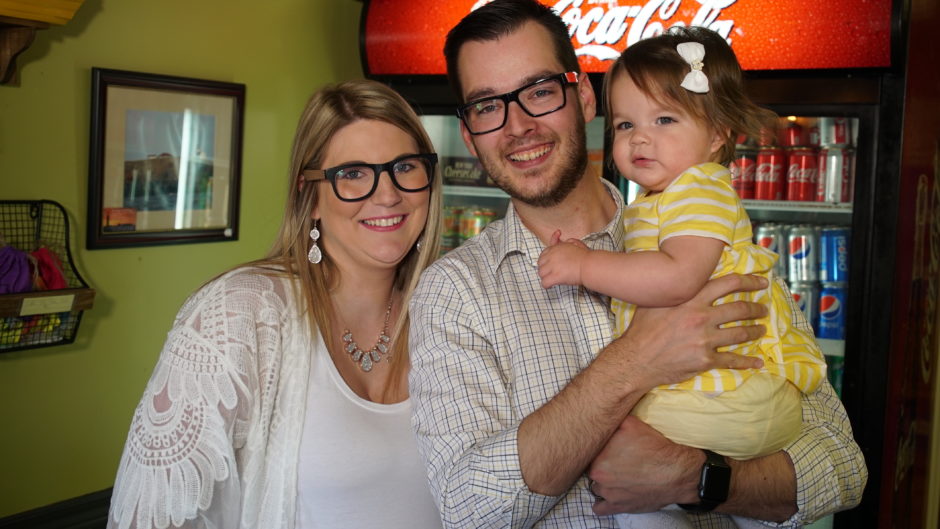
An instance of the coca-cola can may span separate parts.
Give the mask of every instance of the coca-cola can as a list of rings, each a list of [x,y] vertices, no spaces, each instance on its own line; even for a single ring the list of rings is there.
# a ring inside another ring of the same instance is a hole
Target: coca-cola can
[[[738,149],[735,153],[735,157],[729,165],[731,176],[732,185],[741,199],[751,199],[755,198],[755,183],[757,163],[757,151],[746,149]]]
[[[788,242],[788,229],[785,225],[769,222],[758,224],[755,231],[755,240],[756,244],[769,250],[777,255],[777,260],[773,269],[775,274],[779,277],[787,278]]]
[[[776,135],[775,129],[767,128],[762,128],[759,134],[758,144],[761,148],[775,145],[776,141],[775,135]]]
[[[807,142],[809,146],[816,147],[820,147],[820,136],[819,127],[818,123],[811,125],[807,135]]]
[[[818,154],[814,149],[804,148],[797,148],[789,151],[788,155],[786,179],[787,189],[786,196],[789,201],[816,201],[818,189]]]
[[[766,146],[761,148],[758,152],[756,161],[757,165],[755,177],[755,191],[754,198],[760,200],[784,200],[784,186],[785,152],[782,148]]]
[[[840,117],[819,117],[818,122],[821,146],[846,146],[851,144],[852,138],[852,122],[850,118]]]
[[[806,145],[804,142],[804,131],[802,126],[795,122],[789,122],[786,127],[783,128],[781,132],[781,139],[780,144],[785,147],[801,147]]]
[[[817,201],[837,203],[851,202],[852,197],[852,189],[854,178],[854,154],[852,150],[840,147],[825,147],[820,150],[818,161],[818,170]]]

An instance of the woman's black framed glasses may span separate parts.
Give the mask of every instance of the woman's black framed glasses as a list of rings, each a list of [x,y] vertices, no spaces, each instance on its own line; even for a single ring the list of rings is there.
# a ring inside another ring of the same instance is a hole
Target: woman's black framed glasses
[[[387,172],[396,188],[404,192],[420,192],[430,187],[438,158],[436,153],[404,154],[386,163],[372,164],[361,162],[349,163],[326,169],[305,168],[300,176],[306,181],[327,180],[331,182],[334,193],[341,200],[351,202],[365,200],[376,191],[381,173]]]
[[[566,86],[578,83],[579,76],[578,72],[566,72],[540,79],[505,94],[490,96],[472,101],[457,108],[457,116],[462,120],[470,134],[475,135],[485,134],[502,128],[506,123],[509,104],[514,101],[530,116],[539,117],[557,111],[566,105]]]

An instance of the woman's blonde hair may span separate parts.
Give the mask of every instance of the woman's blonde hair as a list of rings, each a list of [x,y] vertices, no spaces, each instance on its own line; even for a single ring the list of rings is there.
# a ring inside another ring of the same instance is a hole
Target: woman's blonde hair
[[[433,153],[434,148],[417,115],[402,97],[384,84],[367,80],[354,80],[327,86],[314,93],[308,102],[299,120],[290,160],[289,187],[285,214],[278,234],[267,257],[250,264],[270,269],[280,270],[297,279],[295,294],[299,306],[306,306],[312,336],[318,331],[327,337],[336,318],[332,302],[327,302],[330,292],[341,280],[335,263],[325,251],[320,264],[312,265],[307,259],[310,243],[309,233],[313,227],[311,213],[318,200],[318,192],[332,192],[331,186],[299,185],[302,168],[322,168],[322,162],[333,136],[342,128],[357,120],[375,120],[396,126],[413,138],[420,153]],[[437,257],[440,247],[441,225],[441,179],[437,166],[431,184],[428,214],[423,232],[419,239],[422,248],[412,247],[398,266],[394,286],[402,292],[402,306],[392,332],[391,376],[384,395],[394,394],[405,380],[409,365],[407,304],[423,270]]]
[[[735,55],[725,39],[715,32],[706,28],[677,26],[658,36],[641,40],[629,46],[605,74],[604,91],[607,129],[612,133],[611,113],[611,84],[618,75],[628,75],[637,87],[650,98],[666,106],[677,106],[719,133],[726,133],[724,144],[717,153],[718,163],[727,164],[734,158],[736,139],[741,135],[757,140],[764,129],[773,131],[776,116],[772,111],[758,106],[748,96],[745,90],[742,71]],[[677,45],[684,42],[698,42],[704,46],[703,72],[708,79],[709,89],[707,93],[694,93],[680,86],[691,66],[677,53]]]

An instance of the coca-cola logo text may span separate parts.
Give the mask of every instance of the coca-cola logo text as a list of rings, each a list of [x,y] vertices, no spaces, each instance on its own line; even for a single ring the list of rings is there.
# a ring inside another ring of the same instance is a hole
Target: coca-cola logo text
[[[722,10],[734,4],[736,0],[696,0],[698,6],[691,20],[684,20],[676,14],[687,10],[679,11],[683,0],[650,0],[644,4],[620,5],[617,0],[560,0],[552,7],[568,25],[578,56],[591,56],[601,60],[614,60],[620,55],[619,49],[625,48],[642,39],[658,35],[671,27],[688,25],[706,27],[719,33],[731,43],[730,35],[735,21],[719,18]]]

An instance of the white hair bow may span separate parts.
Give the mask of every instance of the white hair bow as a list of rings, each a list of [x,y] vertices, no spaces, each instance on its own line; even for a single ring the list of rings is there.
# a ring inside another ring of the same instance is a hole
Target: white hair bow
[[[686,75],[681,84],[682,87],[690,91],[698,93],[707,93],[709,90],[709,85],[707,77],[702,70],[704,65],[703,61],[705,53],[705,48],[701,43],[695,42],[682,42],[677,47],[678,54],[691,66],[691,71]]]

